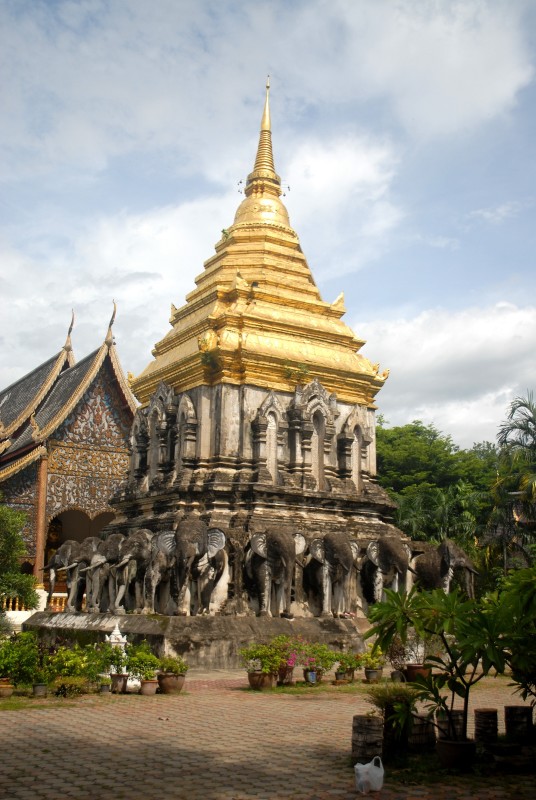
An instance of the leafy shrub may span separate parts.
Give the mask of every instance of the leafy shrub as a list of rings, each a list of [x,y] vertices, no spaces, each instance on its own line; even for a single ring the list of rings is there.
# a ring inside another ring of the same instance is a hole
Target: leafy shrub
[[[301,654],[301,663],[305,669],[314,670],[318,672],[328,672],[339,659],[339,655],[341,655],[324,644],[318,643],[308,643],[303,648]]]
[[[160,659],[152,653],[149,643],[144,641],[138,645],[127,645],[127,670],[133,676],[148,680],[154,679],[157,671],[160,666]]]
[[[182,657],[178,656],[174,657],[170,656],[166,656],[160,659],[160,669],[162,672],[176,675],[182,675],[186,673],[189,667],[186,661]]]
[[[53,683],[54,696],[70,698],[71,697],[79,696],[87,692],[87,682],[85,678],[77,676],[63,676],[55,679]]]

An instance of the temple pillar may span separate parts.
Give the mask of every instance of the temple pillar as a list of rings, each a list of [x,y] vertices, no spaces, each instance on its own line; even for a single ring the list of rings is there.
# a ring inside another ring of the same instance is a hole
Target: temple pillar
[[[44,557],[46,540],[46,509],[47,489],[48,467],[48,455],[44,455],[40,460],[38,469],[37,490],[35,518],[36,520],[36,546],[35,559],[33,573],[37,580],[39,585],[42,586],[43,578]]]

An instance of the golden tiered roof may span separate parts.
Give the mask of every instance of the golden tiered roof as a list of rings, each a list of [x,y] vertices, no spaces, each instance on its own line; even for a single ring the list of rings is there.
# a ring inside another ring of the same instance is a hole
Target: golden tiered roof
[[[292,391],[297,382],[307,382],[315,377],[342,401],[370,405],[387,376],[358,352],[364,343],[341,319],[345,311],[342,294],[332,305],[322,300],[281,198],[281,181],[275,170],[272,148],[268,83],[254,170],[247,177],[244,199],[238,208],[232,226],[223,231],[214,256],[205,262],[203,273],[196,278],[196,288],[187,296],[185,305],[178,309],[173,306],[170,321],[173,329],[153,348],[154,359],[138,377],[132,380],[131,387],[141,402],[146,404],[161,380],[181,391],[203,384],[225,383],[258,386],[281,391]]]

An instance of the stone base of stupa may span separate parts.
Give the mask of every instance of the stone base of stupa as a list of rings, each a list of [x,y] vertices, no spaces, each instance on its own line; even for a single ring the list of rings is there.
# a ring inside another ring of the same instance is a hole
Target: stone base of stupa
[[[47,642],[66,638],[83,643],[100,641],[117,626],[130,642],[138,642],[146,638],[157,654],[182,655],[191,667],[199,667],[205,669],[230,669],[242,666],[238,653],[239,649],[253,641],[267,642],[277,635],[284,634],[295,636],[299,635],[308,641],[321,642],[337,650],[360,651],[364,649],[362,635],[370,626],[364,616],[348,619],[322,618],[296,618],[292,620],[250,616],[185,616],[92,614],[86,613],[54,613],[45,611],[36,613],[24,623],[24,630],[34,630]]]

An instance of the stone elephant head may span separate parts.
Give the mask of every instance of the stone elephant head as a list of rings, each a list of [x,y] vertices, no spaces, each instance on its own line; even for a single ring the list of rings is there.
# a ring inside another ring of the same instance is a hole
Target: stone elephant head
[[[446,539],[435,548],[431,548],[416,558],[414,563],[414,567],[416,575],[415,582],[421,589],[430,590],[441,588],[447,594],[450,590],[450,585],[456,569],[463,570],[464,586],[467,594],[470,598],[474,598],[474,575],[478,574],[471,560],[464,550],[451,540]]]
[[[209,528],[200,518],[188,517],[179,522],[175,535],[176,578],[177,606],[179,614],[211,614],[211,602],[217,586],[227,577],[228,583],[227,555],[225,551],[226,537],[220,528]],[[226,585],[223,590],[226,596]]]
[[[70,594],[70,590],[72,583],[72,574],[77,562],[76,561],[81,544],[78,540],[65,540],[56,550],[47,564],[43,568],[43,572],[49,572],[49,589],[47,597],[47,606],[49,606],[55,589],[57,578],[59,572],[66,571],[66,581],[68,594]]]
[[[315,594],[316,592],[321,603],[321,616],[343,617],[351,611],[351,599],[350,595],[352,574],[356,569],[359,562],[360,548],[357,542],[353,540],[345,533],[328,532],[324,537],[314,538],[310,543],[306,567],[304,573],[304,580]]]
[[[120,545],[119,552],[119,561],[111,570],[115,572],[116,584],[116,593],[114,605],[110,610],[118,614],[126,614],[127,606],[132,605],[135,613],[142,613],[144,606],[144,585],[145,573],[151,557],[151,545],[154,534],[148,529],[141,528],[129,535]],[[133,591],[134,595],[133,600],[131,596]]]
[[[245,564],[246,575],[252,585],[259,602],[258,616],[279,616],[292,619],[291,606],[291,593],[296,557],[305,551],[307,541],[301,534],[274,528],[261,533],[256,533],[251,537],[249,550],[246,555]]]
[[[368,604],[382,601],[384,588],[389,588],[395,591],[406,591],[408,587],[408,571],[413,571],[409,564],[412,557],[412,551],[409,545],[392,536],[386,536],[369,543],[366,549],[366,554],[361,566],[361,580],[363,595]]]

